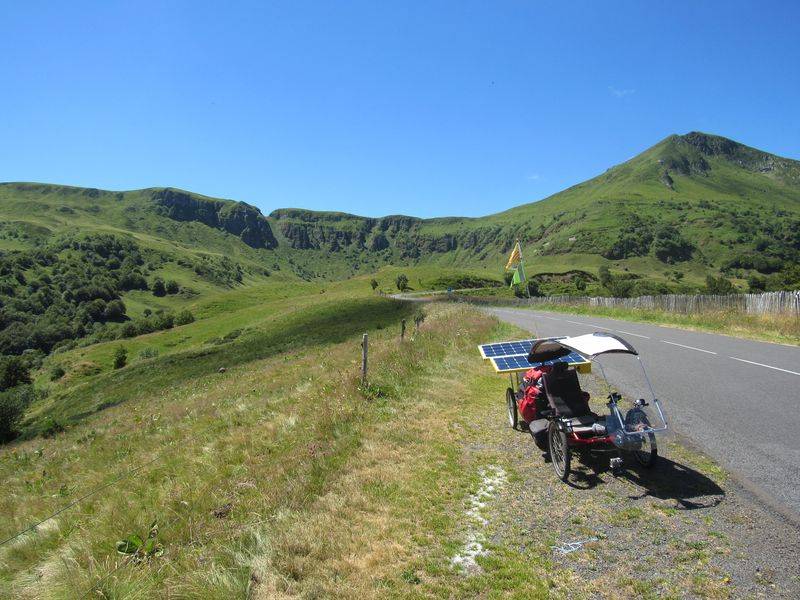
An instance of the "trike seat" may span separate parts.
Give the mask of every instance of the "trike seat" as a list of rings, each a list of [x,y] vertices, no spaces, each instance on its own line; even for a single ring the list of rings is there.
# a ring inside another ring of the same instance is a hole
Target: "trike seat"
[[[568,368],[567,363],[557,362],[550,373],[543,375],[543,383],[548,402],[558,417],[567,418],[594,417],[587,400],[581,389],[576,371]]]

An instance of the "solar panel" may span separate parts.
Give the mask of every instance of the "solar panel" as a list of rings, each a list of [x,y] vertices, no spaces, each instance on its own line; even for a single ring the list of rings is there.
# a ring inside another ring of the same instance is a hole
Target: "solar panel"
[[[557,362],[566,362],[572,365],[579,365],[579,372],[588,372],[590,369],[590,363],[584,358],[576,353],[572,353],[564,357],[556,360],[533,363],[527,362],[527,354],[521,355],[490,357],[491,362],[496,371],[500,373],[520,371],[543,365],[551,365]]]
[[[486,359],[503,356],[526,355],[528,354],[535,339],[523,340],[485,344],[478,346],[483,358]]]

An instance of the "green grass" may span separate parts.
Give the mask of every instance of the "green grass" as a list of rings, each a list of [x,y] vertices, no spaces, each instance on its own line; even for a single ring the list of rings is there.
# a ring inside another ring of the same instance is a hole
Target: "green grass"
[[[323,293],[311,284],[270,285],[217,295],[199,303],[195,309],[199,318],[194,323],[134,338],[102,343],[51,356],[42,369],[37,382],[48,389],[48,396],[29,409],[23,428],[24,435],[35,435],[50,418],[64,425],[76,422],[97,411],[133,398],[145,396],[206,374],[292,350],[340,341],[358,332],[383,327],[410,315],[415,307],[410,303],[397,302],[361,291],[363,287],[352,281],[332,285]],[[129,363],[124,369],[113,370],[113,353],[120,345],[128,351]],[[51,366],[58,364],[68,372],[62,380],[48,384],[45,378]],[[150,359],[138,357],[145,350],[158,355]],[[89,375],[82,375],[88,366],[94,367]]]
[[[719,532],[728,517],[705,511],[686,512],[670,504],[659,488],[635,501],[641,490],[611,477],[589,492],[554,483],[552,468],[530,453],[530,439],[507,430],[498,397],[505,384],[486,368],[474,349],[479,342],[516,336],[519,332],[466,306],[430,305],[419,332],[400,343],[397,324],[409,306],[363,293],[363,279],[306,299],[302,318],[287,313],[254,329],[260,343],[237,339],[230,346],[231,363],[224,374],[185,349],[163,357],[171,360],[147,371],[130,366],[99,379],[118,404],[85,416],[52,439],[23,441],[0,450],[1,509],[7,517],[0,525],[0,539],[132,467],[157,459],[132,477],[88,499],[0,551],[0,596],[27,598],[71,598],[86,594],[113,597],[173,596],[215,598],[345,597],[349,598],[588,597],[610,576],[622,595],[671,596],[690,586],[699,597],[724,597],[727,591],[715,557],[730,544]],[[483,500],[486,525],[479,527],[488,553],[477,558],[479,569],[467,575],[450,564],[475,524],[464,515],[468,500],[481,486],[481,470],[498,466],[506,471],[505,483]],[[133,533],[144,535],[155,520],[164,554],[133,562],[116,552],[116,542]],[[591,545],[565,563],[554,557],[551,546],[564,541],[565,532],[589,536],[599,527],[610,534],[603,544]],[[670,442],[664,454],[719,481],[725,476],[713,463]],[[359,386],[360,332],[370,328],[370,385]],[[655,551],[671,564],[656,579],[644,578],[638,567]],[[207,304],[206,327],[226,311],[224,297]],[[149,383],[171,369],[179,376],[167,385]],[[254,305],[230,298],[240,311]],[[73,399],[89,398],[78,386]],[[301,332],[317,331],[313,341]]]

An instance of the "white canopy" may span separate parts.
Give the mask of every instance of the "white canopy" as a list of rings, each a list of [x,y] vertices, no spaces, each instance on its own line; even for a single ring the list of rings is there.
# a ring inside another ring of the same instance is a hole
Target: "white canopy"
[[[574,337],[570,337],[558,340],[560,344],[577,352],[587,357],[594,357],[601,354],[608,353],[622,353],[637,354],[636,350],[622,338],[612,334],[599,332],[592,333]]]
[[[636,350],[623,339],[613,334],[601,332],[572,337],[543,339],[533,342],[528,359],[531,363],[558,359],[572,352],[576,352],[586,358],[591,359],[601,354],[610,353],[620,353],[637,354]]]

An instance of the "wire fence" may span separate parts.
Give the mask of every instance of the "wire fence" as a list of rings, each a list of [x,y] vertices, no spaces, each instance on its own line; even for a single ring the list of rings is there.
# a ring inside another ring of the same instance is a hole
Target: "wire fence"
[[[676,313],[693,314],[704,312],[729,311],[755,315],[775,315],[800,317],[800,291],[781,291],[755,294],[705,295],[672,294],[627,298],[575,296],[552,296],[525,298],[503,299],[458,294],[450,295],[450,299],[480,304],[507,304],[523,306],[558,305],[634,309],[659,310]]]

